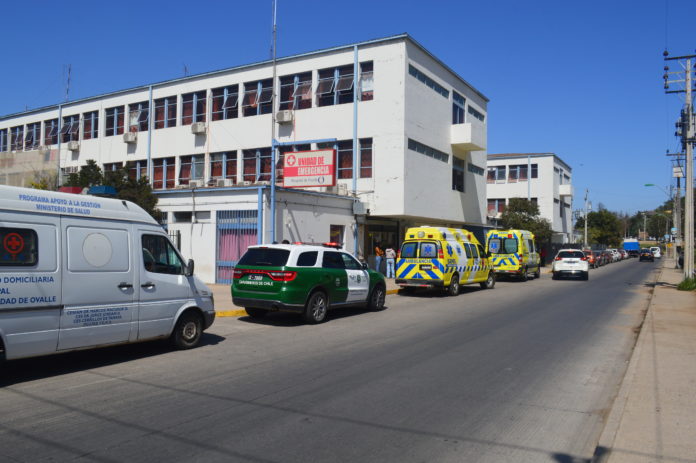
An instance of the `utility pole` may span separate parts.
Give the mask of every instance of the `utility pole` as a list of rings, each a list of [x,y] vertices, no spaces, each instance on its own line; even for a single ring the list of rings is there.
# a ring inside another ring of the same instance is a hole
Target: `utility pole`
[[[586,249],[588,245],[588,195],[589,191],[590,190],[586,189],[585,196],[584,201],[585,199],[584,208],[584,248]]]
[[[692,278],[694,270],[694,187],[693,154],[694,132],[694,117],[692,103],[692,77],[693,61],[696,55],[690,55],[674,57],[668,57],[669,53],[665,50],[663,54],[665,61],[677,60],[682,69],[670,73],[668,65],[664,67],[665,74],[663,76],[666,93],[685,93],[685,102],[680,123],[682,143],[686,156],[685,214],[684,239],[684,278]],[[669,83],[684,83],[684,89],[676,90],[669,90]],[[670,74],[676,74],[678,78],[674,80],[669,80]],[[683,72],[684,78],[680,78]]]

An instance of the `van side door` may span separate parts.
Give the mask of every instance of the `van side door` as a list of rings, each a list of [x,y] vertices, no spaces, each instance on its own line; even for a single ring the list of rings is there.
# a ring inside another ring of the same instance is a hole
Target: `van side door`
[[[58,349],[61,350],[123,342],[128,342],[137,305],[134,279],[132,229],[130,224],[112,221],[61,217],[63,256],[63,277],[62,292],[63,308],[61,313]]]
[[[139,228],[136,238],[137,242],[136,262],[139,267],[140,275],[136,290],[139,296],[139,307],[138,336],[139,340],[165,336],[171,332],[175,318],[180,309],[192,299],[191,281],[185,275],[185,267],[183,259],[167,237],[162,231],[153,229]]]

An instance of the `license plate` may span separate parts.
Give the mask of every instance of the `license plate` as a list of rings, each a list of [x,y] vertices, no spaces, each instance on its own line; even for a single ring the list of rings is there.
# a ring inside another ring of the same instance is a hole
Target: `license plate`
[[[257,281],[259,281],[263,279],[263,276],[259,274],[251,274],[248,276],[248,280]]]
[[[430,264],[422,264],[421,266],[420,264],[420,269],[423,270],[430,270],[432,269],[432,265]]]

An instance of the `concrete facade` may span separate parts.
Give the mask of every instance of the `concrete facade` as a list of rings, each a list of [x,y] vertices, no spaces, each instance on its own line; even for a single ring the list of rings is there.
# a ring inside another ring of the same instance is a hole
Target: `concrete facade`
[[[487,98],[406,34],[397,36],[277,59],[276,78],[271,91],[272,63],[267,61],[129,89],[12,115],[0,117],[0,136],[5,133],[5,151],[40,150],[57,152],[64,176],[93,159],[106,170],[126,165],[134,176],[148,175],[160,199],[158,206],[166,215],[169,229],[184,230],[173,214],[193,205],[191,195],[208,198],[211,231],[194,231],[204,226],[206,219],[188,224],[193,233],[182,233],[181,248],[188,257],[195,257],[200,270],[213,266],[215,216],[218,209],[245,210],[249,195],[255,210],[259,204],[255,195],[262,195],[260,242],[328,235],[329,226],[338,222],[347,227],[343,245],[367,259],[376,242],[398,244],[406,227],[423,224],[480,227],[485,224],[485,191]],[[275,237],[271,237],[269,186],[272,142],[303,145],[297,150],[318,149],[321,140],[338,149],[337,167],[343,170],[333,188],[308,188],[325,195],[314,197],[286,192],[284,198],[294,198],[285,209],[276,201]],[[291,121],[273,124],[272,113],[278,113],[287,97],[288,79],[300,93],[301,81],[309,81],[309,91],[292,97]],[[57,140],[47,139],[49,121],[57,119],[63,133],[73,117],[80,127]],[[13,136],[19,127],[25,135],[39,123],[41,136],[30,145],[20,147]],[[295,222],[293,235],[287,235],[286,215],[310,208],[314,218]],[[317,215],[317,198],[323,207],[337,197],[340,219],[325,208]],[[220,94],[225,88],[223,98],[238,93],[236,107],[223,110]],[[212,163],[224,154],[227,171],[221,176]],[[90,124],[99,128],[96,136],[86,136]],[[264,97],[275,93],[274,101],[264,107]],[[462,109],[455,120],[455,97]],[[113,107],[123,114],[120,123]],[[171,120],[163,113],[172,108]],[[325,94],[330,82],[333,91]],[[357,149],[352,157],[354,139]],[[333,103],[325,104],[332,95]]]
[[[509,153],[507,154],[488,154],[487,171],[487,198],[488,202],[487,217],[490,223],[495,225],[501,214],[504,206],[500,206],[501,199],[506,205],[511,197],[529,198],[538,203],[540,216],[550,222],[554,235],[552,241],[559,243],[572,243],[573,226],[571,209],[573,193],[571,167],[553,153]],[[529,164],[532,168],[529,174],[524,173]],[[515,166],[522,166],[521,173]]]

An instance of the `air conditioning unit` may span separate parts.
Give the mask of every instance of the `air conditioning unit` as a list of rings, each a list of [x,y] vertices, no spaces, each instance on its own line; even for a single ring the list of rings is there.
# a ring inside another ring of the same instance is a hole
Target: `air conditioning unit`
[[[234,186],[234,181],[233,179],[223,178],[225,179],[221,178],[220,179],[216,179],[216,186],[219,187],[229,187]]]
[[[202,180],[189,180],[188,185],[191,188],[200,188],[204,186],[204,181]]]
[[[123,134],[123,139],[125,143],[127,143],[132,144],[137,142],[137,132],[127,132]]]
[[[250,186],[254,183],[250,181],[243,181],[242,184],[244,186]]]
[[[67,149],[70,151],[78,151],[79,149],[79,142],[77,141],[69,141],[67,144]]]
[[[328,186],[324,188],[324,192],[327,193],[334,194],[338,194],[338,187],[336,186]]]
[[[290,123],[293,121],[294,115],[292,110],[281,110],[276,113],[276,121],[280,124]]]
[[[341,195],[348,195],[348,185],[342,183],[337,185],[338,189],[338,194]]]
[[[358,201],[354,201],[353,204],[353,213],[356,215],[366,215],[368,212],[368,210],[365,203]]]
[[[191,126],[191,131],[192,133],[197,135],[201,135],[206,133],[206,124],[203,122],[194,122]]]
[[[255,183],[257,184],[255,185],[270,185],[270,181],[259,181]]]
[[[188,184],[179,184],[175,186],[177,187],[175,188],[180,189],[186,189],[190,188]]]

